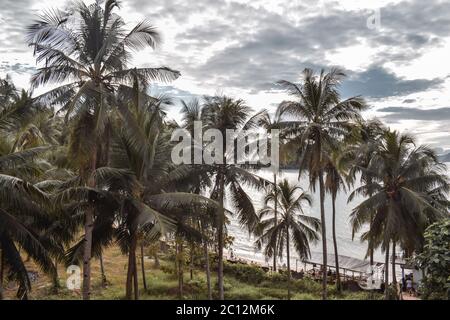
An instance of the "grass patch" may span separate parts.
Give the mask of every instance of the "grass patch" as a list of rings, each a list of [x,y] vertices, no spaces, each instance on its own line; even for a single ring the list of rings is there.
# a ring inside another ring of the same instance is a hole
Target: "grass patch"
[[[287,299],[287,280],[286,275],[280,274],[268,275],[256,266],[240,264],[225,264],[225,276],[224,280],[225,298],[231,300],[240,300],[244,299],[253,300],[282,300]],[[127,257],[123,255],[117,247],[110,247],[103,253],[105,270],[108,283],[106,287],[102,287],[99,262],[95,259],[92,260],[92,287],[91,298],[101,300],[117,300],[125,298],[125,285],[126,279]],[[178,280],[175,270],[173,260],[161,256],[159,268],[155,268],[153,260],[146,259],[145,263],[147,290],[144,290],[140,263],[138,265],[139,271],[138,275],[140,292],[140,299],[147,300],[165,300],[178,299]],[[29,295],[30,299],[55,300],[66,300],[81,299],[81,292],[66,289],[67,274],[64,266],[59,266],[60,286],[58,293],[53,292],[50,279],[39,271],[31,261],[27,263],[28,270],[39,273],[37,279],[32,285],[33,290]],[[184,277],[183,299],[207,299],[207,287],[206,276],[202,270],[198,269],[194,270],[193,279],[190,279],[189,269],[186,265]],[[293,300],[321,300],[321,283],[306,278],[299,280],[292,280],[291,289]],[[345,291],[339,295],[333,285],[328,286],[329,299],[361,300],[378,299],[382,298],[382,294],[371,294],[367,292],[353,292]],[[217,278],[214,271],[211,275],[211,280],[213,291],[213,297],[217,297]],[[6,298],[15,299],[15,286],[9,286],[6,291]]]

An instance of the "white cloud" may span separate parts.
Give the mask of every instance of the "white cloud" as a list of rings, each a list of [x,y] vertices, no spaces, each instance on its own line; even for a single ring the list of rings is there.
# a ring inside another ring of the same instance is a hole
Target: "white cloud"
[[[373,63],[373,59],[376,53],[380,50],[377,48],[370,47],[367,42],[363,38],[359,44],[343,48],[339,48],[326,53],[325,56],[326,60],[328,60],[331,65],[343,66],[347,69],[354,71],[362,71],[367,68]]]
[[[349,75],[349,79],[343,87],[344,94],[363,94],[375,108],[366,114],[378,117],[377,108],[402,106],[405,100],[414,101],[414,108],[425,108],[448,107],[450,95],[450,66],[447,62],[450,52],[450,3],[438,0],[423,1],[419,0],[388,0],[370,1],[348,0],[290,0],[282,1],[260,0],[198,0],[194,2],[180,0],[122,0],[120,12],[131,27],[142,18],[149,18],[163,34],[164,43],[156,52],[145,50],[134,55],[132,63],[137,66],[149,65],[154,66],[165,65],[181,71],[182,77],[171,85],[174,89],[195,95],[212,94],[220,92],[245,99],[254,109],[271,108],[282,100],[287,98],[286,94],[274,90],[274,82],[281,79],[294,81],[304,67],[320,68],[340,65]],[[64,2],[20,0],[0,0],[0,25],[4,31],[0,35],[0,76],[10,73],[19,86],[27,88],[30,69],[35,66],[31,51],[24,43],[24,27],[31,22],[34,13],[42,9],[64,6]],[[415,132],[425,140],[435,143],[443,141],[441,136],[442,122],[435,125],[414,120],[392,122],[396,128],[405,129],[414,126]],[[381,30],[369,30],[365,22],[373,9],[381,9]]]

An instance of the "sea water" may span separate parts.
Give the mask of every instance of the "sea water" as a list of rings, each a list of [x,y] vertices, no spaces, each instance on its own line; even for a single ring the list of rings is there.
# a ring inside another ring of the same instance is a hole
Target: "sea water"
[[[350,215],[353,208],[363,201],[363,197],[358,196],[352,201],[348,203],[348,197],[352,190],[341,190],[338,194],[336,200],[336,234],[338,247],[339,261],[344,260],[349,261],[353,259],[360,260],[366,260],[367,242],[360,242],[360,234],[367,230],[368,226],[362,229],[359,233],[352,237],[352,231],[350,219]],[[249,234],[247,230],[240,225],[237,216],[229,215],[230,223],[227,227],[229,235],[233,236],[234,240],[231,248],[234,256],[268,266],[272,265],[271,259],[268,261],[261,251],[258,251],[255,246],[255,238]],[[277,177],[277,180],[287,179],[291,185],[299,185],[312,196],[313,203],[311,207],[306,206],[304,212],[309,215],[320,218],[320,205],[318,187],[315,193],[309,189],[309,182],[306,176],[299,179],[298,170],[281,170]],[[330,195],[326,195],[325,205],[327,243],[327,248],[329,256],[328,260],[334,264],[334,253],[332,237],[332,207]],[[250,187],[245,187],[256,208],[259,209],[263,207],[264,192],[253,189]],[[322,261],[322,243],[320,239],[317,243],[311,245],[311,261],[319,263]],[[303,265],[293,247],[291,250],[291,265],[294,270],[298,264],[298,269]],[[268,180],[273,181],[273,175],[271,171],[267,170],[262,170],[255,173]],[[384,263],[384,256],[379,249],[375,251],[374,256],[375,262]],[[277,261],[281,267],[285,262],[284,258]],[[226,207],[232,209],[231,205],[227,200]],[[450,162],[447,165],[450,170]],[[354,261],[349,264],[355,265]]]

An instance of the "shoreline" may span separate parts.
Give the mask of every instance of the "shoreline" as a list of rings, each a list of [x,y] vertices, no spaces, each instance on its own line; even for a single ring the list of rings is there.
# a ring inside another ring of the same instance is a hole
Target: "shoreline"
[[[339,256],[340,270],[340,276],[348,278],[366,278],[371,272],[369,269],[370,265],[369,261],[341,255]],[[253,259],[237,251],[228,249],[224,249],[224,260],[231,262],[257,266],[265,270],[269,270],[266,272],[272,272],[272,261],[266,261],[262,262],[261,259]],[[292,273],[300,273],[302,272],[307,273],[313,270],[321,272],[321,262],[315,261],[300,261],[299,259],[291,257],[291,265],[295,266],[290,268]],[[337,272],[334,265],[334,254],[328,254],[328,261],[327,268],[333,272]],[[374,261],[374,267],[383,275],[384,262],[380,262]],[[401,267],[397,264],[396,269],[396,277],[399,282],[402,278]],[[278,261],[277,266],[277,270],[286,270],[286,265],[284,261]],[[357,262],[360,264],[358,265],[342,267],[345,266],[344,260]],[[410,269],[404,268],[405,271],[413,271]]]

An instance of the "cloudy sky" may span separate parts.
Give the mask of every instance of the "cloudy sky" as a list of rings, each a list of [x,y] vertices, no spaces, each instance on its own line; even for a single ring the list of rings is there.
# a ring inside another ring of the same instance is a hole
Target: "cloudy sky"
[[[181,71],[182,77],[169,85],[159,84],[152,90],[169,92],[178,98],[189,98],[197,95],[221,93],[245,99],[255,110],[266,108],[273,110],[286,96],[274,82],[283,79],[295,82],[304,67],[320,68],[341,67],[348,76],[341,89],[343,97],[363,95],[371,106],[365,117],[378,117],[394,128],[411,132],[422,142],[437,148],[450,149],[450,12],[450,1],[430,0],[375,0],[369,1],[347,0],[336,1],[330,0],[195,0],[122,0],[121,13],[130,26],[144,18],[149,18],[163,35],[164,43],[157,51],[143,51],[135,54],[133,64],[137,66],[167,66]],[[36,0],[0,0],[0,77],[10,74],[18,86],[27,88],[30,75],[35,69],[32,51],[24,44],[24,29],[38,12],[47,8],[64,8],[64,1]],[[177,120],[177,106],[169,112]]]

